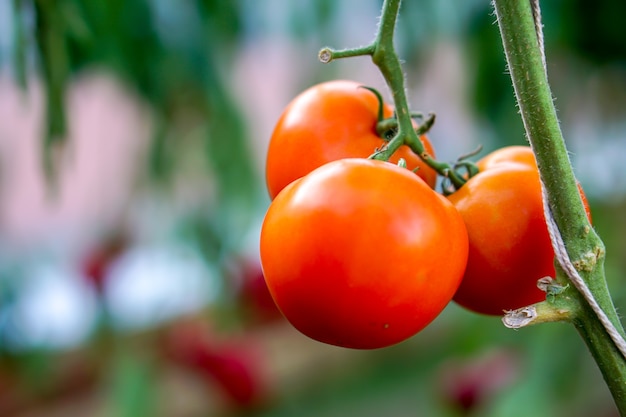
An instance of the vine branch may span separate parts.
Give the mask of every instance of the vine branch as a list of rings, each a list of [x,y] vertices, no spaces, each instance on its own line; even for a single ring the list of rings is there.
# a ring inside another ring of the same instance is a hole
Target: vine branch
[[[335,59],[367,55],[371,56],[373,62],[380,70],[392,94],[398,122],[398,130],[396,134],[387,144],[384,148],[374,153],[370,158],[382,160],[388,160],[401,145],[406,145],[428,165],[451,182],[455,188],[460,188],[467,180],[456,171],[455,167],[443,162],[435,160],[425,149],[414,128],[406,94],[404,73],[394,45],[394,33],[401,0],[385,0],[383,4],[382,13],[377,33],[374,42],[370,45],[363,47],[336,51],[330,48],[323,48],[319,53],[319,59],[324,63],[328,63]]]
[[[558,278],[569,281],[574,274],[580,276],[580,280],[616,332],[623,337],[624,332],[612,302],[606,283],[603,264],[605,251],[603,243],[591,226],[587,217],[573,172],[557,117],[547,77],[538,2],[534,0],[493,0],[509,71],[527,136],[535,154],[545,195],[544,199],[546,219],[550,225],[554,249],[564,249],[559,256],[560,263],[567,269],[569,265],[578,265],[568,272],[558,265]],[[568,290],[567,295],[576,306],[576,313],[571,319],[594,357],[612,394],[621,415],[626,416],[626,360],[592,308],[588,300],[578,291]]]

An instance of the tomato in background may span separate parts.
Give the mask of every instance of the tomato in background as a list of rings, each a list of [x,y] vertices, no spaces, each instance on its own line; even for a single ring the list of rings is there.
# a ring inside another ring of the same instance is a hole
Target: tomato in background
[[[82,275],[95,289],[100,295],[104,290],[110,267],[124,252],[130,243],[130,239],[123,233],[119,232],[115,232],[108,237],[97,246],[87,252],[81,262],[80,266]]]
[[[260,365],[261,358],[259,354],[251,343],[238,343],[234,340],[224,341],[211,334],[203,324],[196,322],[178,322],[167,334],[164,345],[165,351],[170,360],[192,372],[210,384],[216,384],[227,398],[231,404],[239,408],[247,408],[261,406],[267,399],[268,391],[267,382]]]
[[[269,194],[272,199],[288,184],[326,163],[342,158],[367,158],[386,143],[376,132],[377,119],[379,104],[375,94],[354,81],[336,80],[315,85],[301,93],[287,106],[276,125],[269,143],[266,165],[266,180]],[[408,170],[417,169],[417,174],[429,184],[431,188],[435,186],[437,174],[406,146],[402,146],[389,161],[396,164],[401,157],[406,161]],[[427,152],[434,157],[432,145],[426,136],[422,134],[421,139]],[[393,116],[393,108],[385,103],[383,111],[385,119]]]
[[[518,381],[522,375],[521,359],[518,353],[512,350],[504,349],[497,349],[484,352],[475,357],[454,357],[446,359],[440,368],[436,379],[442,399],[461,416],[480,415],[489,401],[500,391],[504,390],[513,383]]]
[[[236,299],[242,311],[246,324],[254,326],[268,324],[284,320],[270,293],[264,278],[260,260],[258,256],[244,255],[234,257],[228,270],[228,274],[236,288]]]
[[[470,310],[487,315],[502,315],[504,311],[516,309],[544,300],[546,295],[537,286],[537,281],[545,276],[555,277],[554,254],[547,229],[543,210],[542,193],[538,170],[532,150],[524,146],[511,146],[496,151],[477,162],[480,172],[457,191],[448,197],[463,217],[469,237],[469,255],[464,278],[454,298],[457,303]],[[586,206],[586,199],[581,189],[582,198]]]
[[[460,216],[451,204],[410,171],[387,162],[363,159],[344,159],[326,164],[291,184],[271,203],[262,226],[260,244],[262,266],[269,289],[280,310],[294,327],[304,334],[318,341],[347,348],[370,349],[384,347],[400,342],[414,335],[435,319],[450,301],[460,282],[465,268],[468,246],[466,230]]]

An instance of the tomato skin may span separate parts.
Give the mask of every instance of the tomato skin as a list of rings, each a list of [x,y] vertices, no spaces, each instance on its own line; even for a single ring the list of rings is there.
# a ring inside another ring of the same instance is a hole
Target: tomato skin
[[[326,164],[288,186],[270,205],[261,230],[260,249],[262,265],[268,288],[280,310],[291,324],[304,334],[318,341],[347,348],[368,349],[385,347],[402,341],[412,336],[432,321],[450,301],[458,286],[464,270],[467,256],[467,235],[461,218],[451,204],[410,171],[386,162],[363,159],[345,159]]]
[[[346,158],[367,158],[386,143],[376,134],[377,114],[379,105],[375,94],[353,81],[337,80],[316,85],[299,94],[285,109],[273,131],[268,148],[266,164],[266,180],[269,194],[272,199],[286,186],[293,181],[309,173],[314,169],[334,160]],[[417,174],[433,188],[436,182],[437,174],[406,146],[402,146],[389,161],[395,163],[401,158],[405,159],[410,170],[418,168]],[[432,145],[426,136],[422,135],[421,139],[427,152],[434,157]],[[384,118],[393,116],[393,108],[385,103]]]
[[[525,165],[532,168],[537,169],[536,160],[531,148],[527,146],[508,146],[496,150],[487,155],[477,162],[480,171],[484,171],[498,166],[498,165],[514,163]]]
[[[537,280],[546,276],[555,277],[554,255],[544,217],[540,179],[533,152],[529,147],[513,146],[496,151],[479,161],[480,173],[473,177],[459,190],[448,197],[464,219],[469,237],[469,255],[464,278],[454,298],[455,302],[468,309],[479,313],[491,315],[502,315],[504,311],[516,309],[544,300],[546,294],[537,288]]]

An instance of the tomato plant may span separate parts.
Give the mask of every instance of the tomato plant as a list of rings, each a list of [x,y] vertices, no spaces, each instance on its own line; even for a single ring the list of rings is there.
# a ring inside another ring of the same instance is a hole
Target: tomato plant
[[[287,185],[325,163],[342,158],[361,157],[366,158],[384,145],[385,141],[377,133],[379,103],[375,94],[354,81],[336,80],[315,85],[298,95],[286,108],[275,126],[268,148],[266,166],[266,178],[269,194],[272,199]],[[424,179],[432,188],[435,184],[437,174],[406,146],[402,146],[389,161],[396,163],[402,157],[407,163],[407,168],[412,170],[417,169],[417,175]],[[435,156],[431,144],[426,136],[422,135],[421,140],[430,156]],[[390,105],[383,104],[383,118],[391,118],[394,112]]]
[[[479,174],[471,178],[464,186],[449,197],[464,219],[469,237],[469,256],[464,278],[454,298],[457,303],[469,309],[483,314],[502,315],[503,311],[517,309],[544,300],[546,295],[536,285],[538,279],[548,276],[555,277],[554,255],[546,225],[543,209],[541,185],[535,159],[531,149],[524,146],[512,146],[495,151],[478,162]]]
[[[273,200],[262,226],[260,244],[262,267],[270,292],[281,311],[294,327],[313,339],[338,346],[367,349],[385,347],[410,337],[430,323],[450,301],[458,286],[465,267],[468,248],[467,235],[462,219],[451,204],[410,171],[387,162],[351,158],[328,163],[291,184]]]

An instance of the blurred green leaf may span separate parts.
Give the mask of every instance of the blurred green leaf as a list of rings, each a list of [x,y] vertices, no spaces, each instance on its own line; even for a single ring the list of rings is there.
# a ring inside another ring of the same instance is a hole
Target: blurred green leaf
[[[154,375],[154,370],[151,362],[145,357],[129,351],[119,352],[113,363],[112,376],[110,383],[111,392],[109,399],[109,415],[117,417],[126,417],[149,416],[154,415],[155,409],[155,399],[157,398]]]
[[[58,3],[62,15],[66,24],[67,36],[81,43],[85,44],[93,42],[93,35],[89,26],[83,15],[82,10],[77,2],[80,0],[66,0]]]
[[[241,8],[241,2],[238,0],[225,1],[205,0],[196,0],[197,7],[204,24],[203,26],[212,33],[220,37],[221,41],[229,43],[236,40],[242,31],[242,19],[244,12]]]
[[[44,171],[49,181],[54,185],[55,181],[59,154],[65,141],[67,132],[67,125],[65,107],[65,97],[70,69],[65,34],[65,22],[58,8],[51,2],[44,0],[35,0],[36,22],[36,36],[46,92],[46,126],[44,136],[44,152],[43,159]]]
[[[619,0],[610,0],[591,3],[583,0],[556,0],[542,4],[547,42],[551,45],[556,45],[601,65],[615,63],[626,66],[626,27],[623,23],[623,18],[626,14],[626,2]]]

